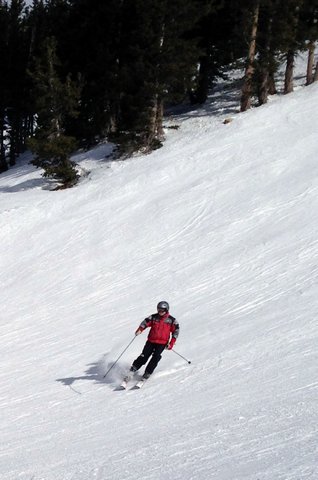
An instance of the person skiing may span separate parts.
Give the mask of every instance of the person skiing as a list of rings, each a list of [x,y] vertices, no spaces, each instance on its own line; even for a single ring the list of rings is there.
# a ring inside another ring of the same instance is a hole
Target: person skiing
[[[141,366],[146,364],[150,357],[151,357],[143,375],[143,380],[148,379],[155,369],[160,361],[162,352],[166,347],[169,351],[173,348],[179,333],[179,325],[177,321],[169,312],[169,304],[165,301],[160,301],[157,305],[157,312],[151,315],[141,322],[134,335],[140,335],[146,328],[150,327],[148,338],[141,353],[134,361],[130,369],[130,372],[135,372],[139,370]]]

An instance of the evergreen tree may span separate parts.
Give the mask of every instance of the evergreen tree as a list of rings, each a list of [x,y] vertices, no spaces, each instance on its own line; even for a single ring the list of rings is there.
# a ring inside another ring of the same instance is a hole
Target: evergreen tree
[[[121,33],[121,11],[123,2],[116,0],[110,0],[103,2],[96,0],[70,0],[71,8],[69,16],[69,23],[65,31],[68,37],[64,39],[65,45],[64,51],[68,54],[67,63],[69,70],[75,74],[80,74],[83,87],[79,115],[77,119],[69,125],[70,131],[74,132],[84,145],[89,145],[106,136],[117,129],[120,92],[118,73],[119,67],[119,45]]]
[[[281,53],[286,62],[284,88],[284,93],[290,93],[293,89],[293,77],[294,63],[297,50],[303,46],[298,34],[299,27],[300,10],[304,0],[290,0],[287,2],[284,0],[277,0],[275,19],[275,23],[273,26],[274,37],[277,51]]]
[[[273,33],[272,31],[276,13],[275,8],[275,0],[265,0],[260,5],[258,29],[257,42],[257,47],[258,55],[255,63],[256,73],[255,77],[256,87],[259,104],[260,105],[267,103],[269,93],[275,93],[276,91],[274,84],[274,75],[277,68],[277,63],[275,59],[275,52],[273,48]]]
[[[25,148],[25,140],[24,129],[27,94],[26,87],[26,72],[28,51],[27,50],[27,40],[25,28],[24,14],[25,4],[24,0],[12,0],[9,9],[9,18],[7,44],[7,62],[6,66],[8,79],[7,115],[8,121],[9,161],[9,165],[14,165],[17,157]]]
[[[241,111],[244,111],[250,108],[251,104],[251,100],[253,92],[253,78],[255,70],[256,41],[258,31],[259,21],[260,4],[260,0],[251,0],[247,5],[248,8],[246,12],[246,22],[249,27],[249,48],[246,63],[245,73],[243,82],[241,98]]]
[[[6,122],[6,114],[8,87],[7,68],[6,70],[7,58],[7,32],[9,20],[8,6],[6,2],[0,1],[0,54],[1,58],[0,71],[0,174],[8,169],[8,165],[6,159],[6,149],[5,145],[6,137],[5,139],[7,125]]]
[[[210,2],[204,2],[201,10],[205,8],[207,12],[200,20],[196,28],[193,33],[199,40],[200,55],[198,61],[198,69],[193,90],[190,93],[190,97],[191,103],[204,103],[207,98],[209,89],[213,84],[215,77],[223,74],[224,67],[240,58],[244,55],[245,44],[242,40],[241,23],[241,16],[242,9],[239,3],[235,0],[229,0],[225,3],[224,0],[215,0]]]
[[[302,7],[300,11],[299,26],[299,36],[308,51],[308,57],[306,77],[306,85],[311,84],[314,80],[314,63],[315,45],[318,39],[318,4],[317,0],[304,0]]]
[[[147,151],[158,145],[163,136],[162,121],[163,110],[166,103],[172,101],[177,102],[185,97],[195,75],[198,56],[197,42],[189,34],[201,14],[198,8],[198,3],[191,0],[184,1],[178,0],[172,3],[164,0],[149,1],[131,0],[124,0],[123,5],[121,39],[119,61],[119,75],[121,91],[119,119],[119,126],[121,131],[130,131]]]
[[[30,74],[34,84],[34,94],[36,99],[37,117],[37,128],[35,134],[29,141],[29,146],[36,156],[33,162],[35,165],[44,169],[44,176],[53,178],[61,182],[65,186],[72,186],[78,180],[78,175],[74,163],[70,159],[70,155],[74,150],[76,146],[75,138],[64,134],[64,125],[67,117],[73,117],[77,115],[77,105],[80,92],[68,75],[64,83],[60,79],[57,72],[59,62],[56,53],[56,40],[51,37],[46,40],[43,47],[41,56],[36,59],[33,70]]]
[[[14,164],[17,155],[23,150],[27,136],[32,135],[30,144],[37,155],[35,162],[45,168],[45,174],[71,183],[76,180],[76,171],[69,157],[74,148],[74,138],[84,145],[89,145],[106,137],[127,137],[133,149],[138,148],[148,151],[159,146],[163,136],[163,114],[165,106],[182,102],[190,94],[192,102],[204,103],[215,76],[222,74],[224,66],[242,57],[248,45],[248,51],[241,100],[241,110],[250,108],[252,96],[256,93],[260,104],[266,103],[268,94],[276,92],[274,78],[279,60],[286,60],[285,92],[292,91],[293,65],[296,52],[300,49],[308,49],[307,85],[318,78],[318,63],[314,74],[314,47],[318,37],[317,0],[179,0],[172,3],[167,0],[36,0],[26,9],[24,0],[0,1],[0,52],[2,60],[0,82],[0,172]],[[81,89],[70,80],[78,77]],[[57,38],[54,43],[46,37]],[[25,75],[28,68],[33,75]]]

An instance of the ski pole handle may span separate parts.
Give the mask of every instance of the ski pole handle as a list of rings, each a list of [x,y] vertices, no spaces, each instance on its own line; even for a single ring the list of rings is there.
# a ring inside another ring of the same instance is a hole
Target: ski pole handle
[[[171,350],[180,357],[184,359],[188,364],[191,364],[191,361],[186,358],[182,355],[173,349]]]

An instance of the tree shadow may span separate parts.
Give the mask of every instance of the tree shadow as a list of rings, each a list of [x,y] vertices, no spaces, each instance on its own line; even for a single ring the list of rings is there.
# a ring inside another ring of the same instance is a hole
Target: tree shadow
[[[187,103],[167,108],[165,112],[165,118],[168,119],[176,115],[183,120],[191,118],[205,117],[208,116],[222,117],[225,115],[232,115],[239,113],[240,99],[240,86],[243,79],[235,79],[227,83],[226,82],[217,84],[211,89],[207,101],[203,104],[192,104]]]
[[[9,186],[4,187],[0,188],[0,191],[4,193],[11,193],[28,190],[37,188],[42,187],[47,187],[49,186],[47,181],[43,180],[43,178],[38,178],[36,179],[28,180],[15,185]]]
[[[32,155],[26,153],[21,156],[21,160],[18,160],[16,165],[1,174],[1,179],[8,180],[8,183],[0,188],[0,192],[7,193],[14,193],[28,190],[41,188],[45,190],[51,190],[56,182],[55,180],[43,177],[39,172],[37,167],[33,166],[30,162]],[[31,175],[34,178],[24,179],[25,175]]]

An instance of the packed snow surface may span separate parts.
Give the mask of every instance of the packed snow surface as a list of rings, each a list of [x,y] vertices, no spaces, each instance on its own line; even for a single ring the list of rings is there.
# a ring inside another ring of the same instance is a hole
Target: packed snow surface
[[[149,155],[116,162],[107,160],[108,144],[74,158],[89,173],[74,189],[52,191],[40,172],[26,162],[0,175],[1,297],[0,343],[1,349],[0,386],[1,423],[0,478],[4,480],[312,480],[318,479],[318,177],[318,83],[245,113],[233,115],[231,124],[222,124],[233,108],[216,96],[208,107],[176,115],[167,120],[165,146]],[[134,338],[134,331],[144,318],[155,311],[158,300],[169,300],[171,312],[180,322],[181,332],[174,351],[166,351],[153,376],[140,391],[115,391],[122,375],[143,347],[147,333]],[[108,375],[102,378],[131,340],[135,339]],[[177,352],[193,363],[188,364]]]

